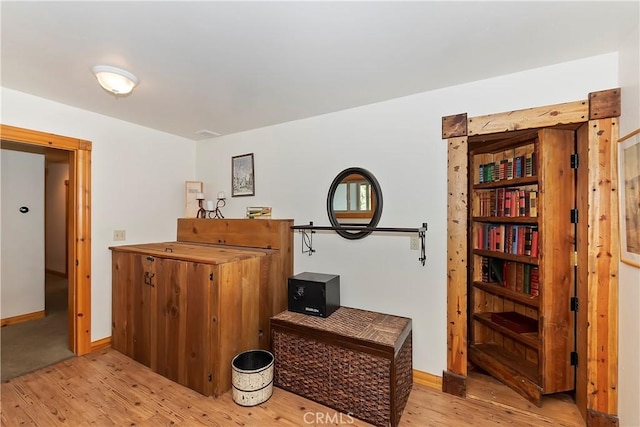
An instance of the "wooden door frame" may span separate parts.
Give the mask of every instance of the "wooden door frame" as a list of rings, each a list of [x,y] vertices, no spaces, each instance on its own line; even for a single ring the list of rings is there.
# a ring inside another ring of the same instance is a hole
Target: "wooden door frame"
[[[442,138],[448,140],[447,269],[447,370],[443,372],[442,391],[466,397],[467,357],[467,263],[468,137],[555,126],[570,125],[577,130],[579,161],[583,166],[578,173],[578,208],[587,213],[579,215],[577,249],[578,277],[580,305],[577,318],[577,343],[579,358],[576,374],[576,403],[588,426],[617,426],[618,338],[618,277],[619,261],[617,149],[618,130],[617,119],[620,115],[620,88],[589,93],[587,100],[468,118],[466,113],[442,117]]]
[[[69,249],[67,266],[69,289],[68,312],[69,318],[68,325],[69,347],[77,356],[91,352],[91,209],[90,205],[91,195],[91,151],[92,145],[89,141],[0,124],[0,137],[4,142],[17,143],[22,151],[41,152],[48,148],[64,150],[69,152],[69,201],[67,227],[68,231],[67,244]]]

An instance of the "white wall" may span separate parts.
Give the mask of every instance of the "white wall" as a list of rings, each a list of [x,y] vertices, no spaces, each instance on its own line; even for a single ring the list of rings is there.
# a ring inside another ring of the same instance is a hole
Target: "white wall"
[[[411,317],[413,321],[414,345],[414,368],[438,375],[446,368],[446,220],[447,142],[441,139],[441,116],[466,112],[471,116],[586,99],[589,92],[618,87],[618,55],[614,53],[439,90],[200,142],[197,149],[197,177],[205,183],[208,199],[221,189],[230,194],[230,165],[232,155],[254,152],[255,159],[256,197],[229,198],[223,212],[226,217],[243,217],[246,206],[272,206],[275,218],[294,218],[296,224],[328,225],[325,206],[328,189],[335,175],[347,167],[360,166],[370,170],[380,182],[384,199],[384,209],[379,227],[416,227],[428,222],[426,267],[422,267],[417,260],[417,252],[409,250],[409,236],[379,233],[358,241],[348,241],[331,232],[319,232],[314,235],[314,248],[318,251],[311,256],[301,254],[300,240],[296,235],[294,273],[306,271],[332,273],[341,275],[341,303],[345,305]]]
[[[640,286],[640,269],[621,262],[619,274],[619,386],[618,390],[620,426],[640,426],[640,356]],[[620,137],[625,135],[640,127],[640,35],[637,26],[635,32],[630,35],[620,52],[620,82],[622,98],[622,115],[620,119]]]
[[[92,317],[91,340],[95,341],[111,335],[111,254],[108,247],[112,245],[176,240],[176,218],[184,216],[185,180],[195,180],[195,142],[186,139],[8,89],[2,87],[1,94],[2,115],[1,122],[5,124],[88,140],[92,142],[92,159],[91,166],[92,182],[91,217],[92,245],[91,313]],[[126,229],[127,240],[123,242],[112,242],[113,230]],[[128,102],[125,98],[116,102]]]
[[[67,163],[49,163],[46,168],[45,203],[46,208],[45,223],[45,266],[47,270],[59,273],[66,273],[67,268],[66,263],[66,234],[67,220],[66,213],[67,187],[65,183],[69,176],[69,167]]]
[[[0,317],[4,319],[27,314],[44,311],[45,307],[44,254],[44,155],[37,154],[0,150],[2,167],[1,192],[2,208],[1,231],[2,235],[1,278],[1,309]],[[21,207],[29,208],[27,212],[19,212]]]

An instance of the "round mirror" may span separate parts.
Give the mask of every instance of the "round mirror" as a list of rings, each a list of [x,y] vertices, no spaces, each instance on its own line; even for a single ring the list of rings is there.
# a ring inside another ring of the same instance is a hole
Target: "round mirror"
[[[368,235],[372,232],[367,230],[358,231],[358,228],[376,227],[381,216],[383,203],[380,185],[374,176],[368,171],[362,168],[353,167],[346,169],[337,175],[330,187],[327,199],[327,210],[329,219],[333,227],[349,227],[349,230],[335,230],[338,234],[347,239],[359,239]]]

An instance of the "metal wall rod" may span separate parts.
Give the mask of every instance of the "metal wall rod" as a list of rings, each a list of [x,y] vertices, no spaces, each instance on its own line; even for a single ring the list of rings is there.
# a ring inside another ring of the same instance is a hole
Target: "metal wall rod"
[[[309,225],[298,225],[291,226],[291,230],[298,230],[302,236],[302,253],[306,253],[310,256],[314,253],[312,236],[317,230],[334,231],[338,230],[349,231],[391,232],[410,233],[418,233],[418,237],[420,238],[420,256],[418,259],[423,266],[425,265],[426,257],[425,242],[425,238],[427,227],[427,223],[423,223],[422,227],[416,228],[379,227],[363,227],[350,225],[337,227],[331,226],[314,226],[312,221]],[[308,233],[310,230],[310,236]]]

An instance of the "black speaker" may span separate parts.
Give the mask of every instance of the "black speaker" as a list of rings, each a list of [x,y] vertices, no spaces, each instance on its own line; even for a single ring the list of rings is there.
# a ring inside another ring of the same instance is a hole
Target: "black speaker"
[[[340,307],[340,279],[339,275],[304,272],[288,279],[288,311],[297,312],[322,317],[327,317]]]

